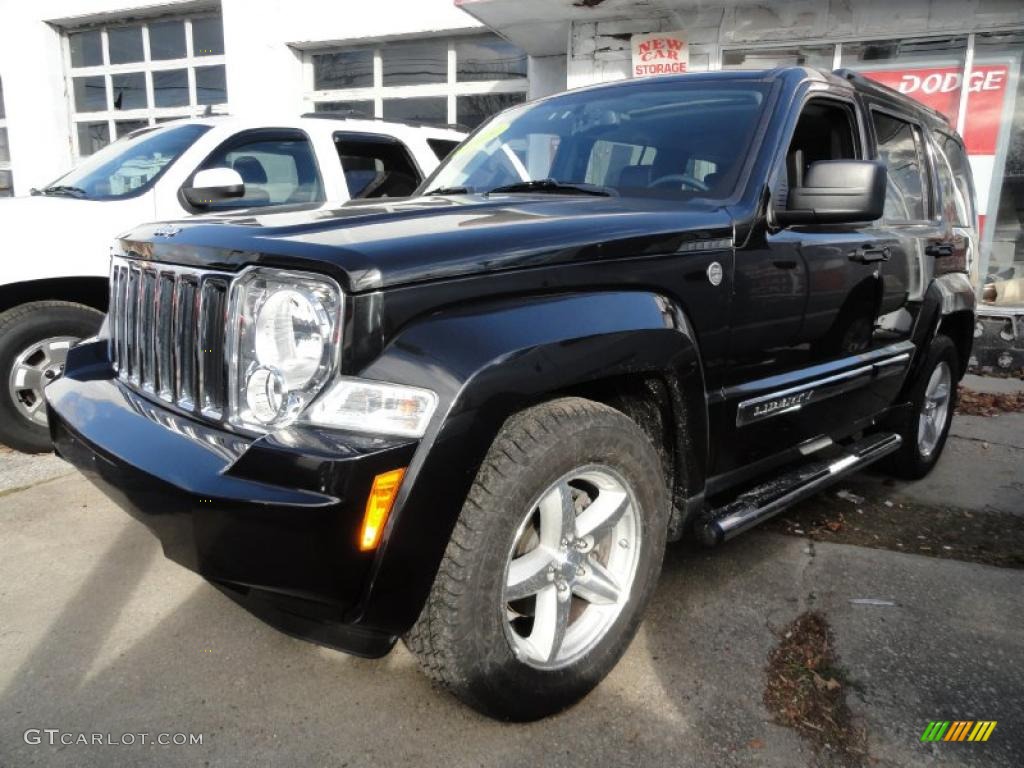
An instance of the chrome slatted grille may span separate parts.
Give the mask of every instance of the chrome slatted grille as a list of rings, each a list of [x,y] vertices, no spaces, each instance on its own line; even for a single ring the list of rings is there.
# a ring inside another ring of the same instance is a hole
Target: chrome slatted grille
[[[132,388],[205,418],[219,421],[223,419],[227,400],[225,329],[230,275],[178,266],[115,258],[111,268],[109,312],[109,355],[118,377]]]

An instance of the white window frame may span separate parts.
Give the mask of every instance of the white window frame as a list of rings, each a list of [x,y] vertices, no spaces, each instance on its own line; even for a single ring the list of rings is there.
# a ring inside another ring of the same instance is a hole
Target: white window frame
[[[6,108],[3,102],[3,95],[2,82],[0,82],[0,131],[7,132],[7,127]],[[10,193],[13,197],[14,192],[12,167],[10,157],[6,160],[0,159],[0,172],[6,172],[11,173],[11,184]],[[10,155],[10,137],[8,132],[7,139],[8,154]]]
[[[111,23],[88,25],[64,29],[62,40],[69,112],[71,119],[70,132],[74,157],[81,158],[78,130],[78,124],[107,123],[111,143],[117,140],[115,122],[141,120],[153,127],[159,119],[200,117],[208,108],[197,103],[196,68],[226,66],[226,55],[194,55],[192,22],[210,18],[223,19],[219,13],[205,13],[185,16],[165,16],[127,24]],[[185,30],[186,57],[177,59],[151,60],[149,24],[182,20]],[[189,106],[155,108],[153,72],[182,69],[188,72]],[[137,25],[142,27],[143,61],[122,64],[110,64],[109,29]],[[112,76],[119,74],[132,74],[142,72],[145,78],[147,107],[129,110],[114,110],[113,101]],[[105,79],[107,103],[105,111],[76,112],[73,78],[101,76]],[[70,48],[70,34],[96,30],[100,32],[103,63],[95,66],[73,67]],[[209,108],[216,114],[226,113],[228,106],[227,102]]]
[[[308,111],[315,111],[316,103],[340,101],[369,101],[373,103],[375,119],[383,119],[383,100],[388,99],[417,98],[445,98],[447,102],[447,124],[457,125],[457,100],[459,96],[499,94],[522,94],[526,99],[529,88],[529,77],[483,81],[457,82],[457,45],[460,40],[471,39],[481,34],[476,34],[416,39],[423,42],[435,41],[447,43],[447,78],[445,82],[410,85],[388,86],[383,85],[383,61],[388,41],[364,44],[355,41],[350,45],[342,45],[306,50],[303,59],[303,81],[305,85],[304,105]],[[373,85],[346,89],[316,89],[313,56],[357,49],[373,51]]]

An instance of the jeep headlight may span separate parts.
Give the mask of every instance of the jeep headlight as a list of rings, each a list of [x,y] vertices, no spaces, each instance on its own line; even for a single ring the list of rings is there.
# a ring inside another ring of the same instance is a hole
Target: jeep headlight
[[[263,430],[283,426],[296,418],[337,371],[340,347],[341,291],[335,282],[327,278],[267,268],[253,268],[242,274],[232,285],[230,315],[235,325],[230,336],[229,395],[230,419],[235,425]]]

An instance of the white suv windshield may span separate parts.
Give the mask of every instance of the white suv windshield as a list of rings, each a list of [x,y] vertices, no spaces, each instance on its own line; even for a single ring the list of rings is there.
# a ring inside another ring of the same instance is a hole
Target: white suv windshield
[[[118,199],[136,195],[150,187],[157,177],[205,132],[210,128],[196,123],[142,132],[117,141],[87,159],[80,165],[43,190],[43,194],[102,200]]]
[[[721,199],[732,195],[763,109],[768,86],[758,82],[684,82],[674,77],[643,84],[572,92],[503,112],[481,127],[466,143],[458,147],[423,189],[451,192],[488,192],[507,187],[513,192],[541,189],[572,192],[561,185],[577,185],[592,192],[674,198],[705,197]]]

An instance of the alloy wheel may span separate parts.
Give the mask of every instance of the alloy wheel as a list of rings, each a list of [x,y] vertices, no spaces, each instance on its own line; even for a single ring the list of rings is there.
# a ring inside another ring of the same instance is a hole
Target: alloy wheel
[[[638,566],[641,543],[641,525],[635,497],[625,480],[608,466],[586,466],[568,473],[545,490],[526,514],[507,559],[502,603],[505,633],[515,656],[522,662],[541,669],[558,669],[579,660],[600,643],[628,602]]]
[[[941,361],[932,372],[925,390],[923,403],[918,425],[918,448],[922,458],[928,458],[936,448],[943,434],[952,397],[952,377],[950,368],[947,362]]]

